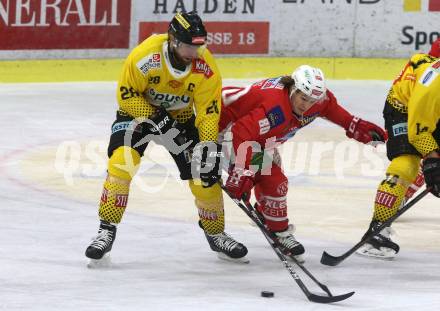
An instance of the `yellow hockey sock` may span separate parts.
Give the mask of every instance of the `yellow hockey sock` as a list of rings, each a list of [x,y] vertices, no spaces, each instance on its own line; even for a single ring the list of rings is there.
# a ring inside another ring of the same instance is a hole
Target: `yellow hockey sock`
[[[191,179],[189,183],[192,192],[195,197],[195,203],[198,209],[198,212],[201,224],[206,233],[211,235],[218,234],[224,231],[225,225],[224,216],[223,199],[221,190],[220,186],[216,184],[208,188],[204,188],[200,185],[195,184]]]
[[[125,146],[121,146],[114,151],[108,162],[108,176],[105,182],[100,202],[99,213],[100,218],[109,222],[118,224],[121,220],[127,204],[130,184],[132,177],[136,174],[140,161],[140,155],[135,149]]]
[[[392,160],[387,170],[385,179],[381,183],[378,188],[376,195],[374,207],[374,214],[373,219],[378,221],[383,222],[395,215],[402,203],[409,185],[413,182],[417,175],[419,166],[420,158],[414,155],[402,155]]]
[[[104,183],[104,187],[101,198],[100,202],[99,211],[99,217],[103,220],[116,224],[120,223],[128,201],[129,187],[129,182],[125,180],[109,175]]]

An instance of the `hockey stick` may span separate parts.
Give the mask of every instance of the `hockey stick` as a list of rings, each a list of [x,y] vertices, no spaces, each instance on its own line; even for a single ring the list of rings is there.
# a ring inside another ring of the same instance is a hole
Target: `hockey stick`
[[[247,209],[252,215],[248,215],[252,220],[254,217],[258,217],[258,221],[264,226],[259,230],[262,230],[264,235],[266,236],[266,239],[283,253],[283,256],[287,252],[289,252],[279,241],[277,236],[272,232],[270,232],[264,224],[261,218],[258,214],[253,206],[249,202],[243,201],[244,204]],[[306,275],[310,277],[318,286],[330,296],[333,296],[329,290],[327,286],[321,283],[298,261],[294,255],[287,256],[292,259],[296,265],[300,267]]]
[[[386,227],[390,225],[394,221],[429,193],[431,189],[427,188],[412,200],[408,203],[403,206],[395,215],[391,217],[386,221],[381,224],[376,230],[371,232],[363,237],[360,242],[355,245],[345,253],[339,256],[333,256],[324,251],[321,258],[321,263],[325,265],[332,266],[336,266],[356,251],[370,239],[373,237]]]
[[[228,195],[237,205],[241,209],[245,212],[258,227],[262,232],[265,237],[280,260],[303,292],[310,301],[318,303],[329,303],[341,301],[346,299],[352,296],[355,293],[353,292],[341,295],[333,296],[326,286],[321,283],[301,264],[292,256],[292,258],[297,265],[319,286],[329,295],[327,296],[323,296],[311,293],[302,281],[299,276],[293,268],[287,261],[286,257],[281,251],[276,243],[275,244],[276,236],[272,237],[270,232],[266,228],[259,217],[256,213],[254,208],[247,202],[245,202],[246,206],[243,205],[239,200],[232,197],[227,190],[222,184],[221,187]]]

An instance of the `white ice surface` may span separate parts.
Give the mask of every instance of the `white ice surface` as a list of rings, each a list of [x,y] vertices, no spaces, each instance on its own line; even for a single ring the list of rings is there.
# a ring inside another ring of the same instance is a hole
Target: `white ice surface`
[[[373,166],[360,169],[365,160],[361,154],[354,160],[337,148],[346,140],[343,131],[324,121],[317,121],[297,134],[291,142],[305,142],[308,151],[304,168],[299,170],[292,165],[286,170],[289,176],[290,188],[288,198],[290,219],[297,225],[297,237],[306,247],[306,267],[335,294],[357,291],[350,299],[334,305],[320,305],[309,302],[277,258],[261,234],[232,202],[226,198],[227,231],[248,247],[250,264],[243,265],[220,261],[209,248],[201,230],[197,226],[197,213],[188,186],[175,178],[176,172],[169,156],[158,146],[150,146],[145,156],[139,175],[131,190],[129,206],[119,227],[112,253],[112,267],[93,271],[86,268],[85,249],[98,228],[97,207],[105,171],[106,147],[116,107],[114,83],[55,83],[51,84],[0,84],[0,224],[0,310],[253,310],[440,310],[440,213],[438,200],[431,196],[425,198],[395,224],[402,250],[394,261],[383,261],[353,256],[337,267],[322,266],[319,262],[323,249],[335,255],[341,254],[357,242],[367,228],[371,216],[375,190],[387,163],[382,149]],[[352,112],[372,121],[383,124],[381,113],[389,82],[370,82],[330,81],[329,86],[343,105]],[[322,142],[330,142],[331,149],[322,158],[310,151]],[[341,154],[347,157],[342,177],[336,177],[335,162]],[[283,152],[285,165],[289,166],[289,154],[298,157],[294,144],[287,144]],[[275,291],[275,298],[259,297],[262,290]],[[305,276],[301,276],[311,290],[323,294]],[[242,82],[225,81],[225,85]]]

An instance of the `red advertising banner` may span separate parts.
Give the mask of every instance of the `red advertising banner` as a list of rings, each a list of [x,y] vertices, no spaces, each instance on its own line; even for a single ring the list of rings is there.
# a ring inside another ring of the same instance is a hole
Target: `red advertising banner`
[[[440,11],[440,0],[431,0],[429,1],[428,10],[431,11],[438,11],[436,12]]]
[[[269,50],[269,22],[204,22],[208,32],[207,44],[210,51],[217,54],[268,54]],[[139,26],[139,43],[154,33],[166,33],[168,28],[169,22],[141,22]]]
[[[39,0],[0,0],[0,50],[54,49],[76,49],[129,48],[129,41],[131,0],[60,0],[55,1]]]

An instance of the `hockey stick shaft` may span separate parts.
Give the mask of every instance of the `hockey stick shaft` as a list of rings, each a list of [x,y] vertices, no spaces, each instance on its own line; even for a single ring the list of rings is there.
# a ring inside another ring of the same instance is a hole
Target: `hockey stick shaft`
[[[330,296],[322,296],[311,293],[299,276],[293,268],[287,261],[286,257],[279,249],[267,233],[267,231],[264,225],[256,214],[254,209],[249,209],[244,206],[239,200],[232,197],[225,187],[221,185],[222,188],[231,199],[235,202],[237,206],[245,212],[254,222],[262,232],[264,236],[286,269],[309,300],[313,302],[322,303],[328,303],[340,301],[344,300],[352,296],[354,292],[336,296],[332,296],[328,289],[326,291]]]
[[[292,255],[293,256],[289,256],[294,262],[297,266],[299,266],[304,273],[313,281],[324,291],[330,296],[333,296],[327,286],[319,282],[308,269],[307,269]],[[260,220],[260,218],[258,218],[258,226],[265,236],[268,241],[276,247],[279,248],[275,242],[277,238],[276,237],[273,233],[268,230]],[[245,206],[247,207],[248,211],[252,211],[251,219],[255,222],[254,218],[257,217],[254,207],[248,202],[244,202]]]
[[[355,252],[370,239],[382,231],[386,227],[390,226],[393,222],[424,197],[430,192],[431,188],[427,188],[412,200],[403,206],[395,215],[391,217],[386,221],[381,224],[375,231],[372,231],[361,239],[361,241],[359,242],[346,252],[339,256],[333,256],[324,251],[321,258],[321,263],[325,265],[333,266],[337,265],[343,261]]]

